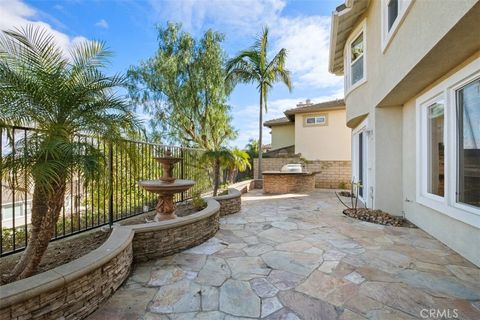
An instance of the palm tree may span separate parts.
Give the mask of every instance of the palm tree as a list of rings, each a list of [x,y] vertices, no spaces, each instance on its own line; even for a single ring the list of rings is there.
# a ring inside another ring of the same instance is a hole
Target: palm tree
[[[262,170],[262,134],[263,108],[267,113],[267,104],[268,92],[276,82],[281,82],[285,84],[291,92],[292,86],[290,73],[285,67],[285,63],[287,55],[287,50],[283,48],[270,60],[268,60],[268,27],[264,27],[262,33],[258,38],[252,47],[239,53],[237,56],[229,60],[226,67],[227,73],[226,79],[227,87],[233,88],[238,83],[256,83],[259,91],[259,128],[258,151],[258,177],[261,178]]]
[[[59,48],[52,35],[40,28],[29,26],[25,28],[0,32],[0,125],[14,125],[33,126],[37,129],[32,131],[25,140],[14,141],[16,152],[7,155],[2,162],[3,173],[8,174],[14,172],[30,182],[29,189],[33,189],[31,227],[28,244],[20,260],[11,272],[8,280],[25,278],[35,273],[52,237],[59,214],[63,205],[69,177],[80,172],[83,181],[91,181],[99,177],[99,169],[104,163],[103,156],[96,144],[88,141],[102,137],[109,141],[113,141],[129,130],[136,130],[138,123],[125,100],[117,96],[113,89],[125,84],[124,77],[119,75],[108,77],[101,71],[110,55],[102,42],[90,41],[77,44],[67,53]],[[93,139],[78,139],[79,134],[91,136]]]
[[[234,160],[234,156],[230,150],[224,147],[220,147],[222,148],[207,150],[202,154],[201,161],[207,164],[212,167],[213,175],[213,196],[217,196],[220,183],[220,175],[221,167],[225,165],[225,163],[229,162]]]
[[[225,164],[226,169],[228,169],[229,175],[229,179],[230,183],[234,183],[234,180],[238,172],[243,172],[251,167],[249,154],[245,151],[235,147],[231,150],[232,156],[227,158]]]

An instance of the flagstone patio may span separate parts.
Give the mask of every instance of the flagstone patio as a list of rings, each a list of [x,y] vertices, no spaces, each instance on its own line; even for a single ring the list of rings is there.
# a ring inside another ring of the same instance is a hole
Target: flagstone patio
[[[263,195],[258,189],[244,195],[241,212],[221,219],[221,228],[214,238],[201,245],[169,257],[135,265],[132,274],[123,286],[98,310],[88,319],[241,319],[247,318],[288,319],[435,319],[430,312],[441,312],[445,315],[457,315],[457,319],[480,319],[480,269],[419,229],[387,227],[359,221],[343,216],[342,209],[332,191],[319,190],[307,195]]]

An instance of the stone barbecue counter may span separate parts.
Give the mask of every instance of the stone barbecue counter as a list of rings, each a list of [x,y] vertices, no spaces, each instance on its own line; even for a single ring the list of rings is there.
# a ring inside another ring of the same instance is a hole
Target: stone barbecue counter
[[[314,191],[315,187],[315,172],[292,172],[270,171],[264,171],[263,174],[263,189],[264,193],[274,193],[278,194],[285,193],[308,192]]]

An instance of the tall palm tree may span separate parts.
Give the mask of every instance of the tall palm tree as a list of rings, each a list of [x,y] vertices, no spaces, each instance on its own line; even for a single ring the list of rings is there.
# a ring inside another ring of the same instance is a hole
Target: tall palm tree
[[[263,108],[267,113],[267,104],[268,92],[276,82],[281,82],[285,84],[291,92],[292,86],[290,73],[285,67],[287,52],[285,48],[280,49],[270,61],[268,58],[268,27],[264,27],[262,33],[251,48],[240,52],[237,56],[229,60],[226,67],[227,74],[226,79],[228,87],[232,88],[238,83],[256,83],[259,91],[259,113],[258,166],[258,177],[261,178],[262,170],[262,136]]]
[[[25,28],[0,32],[0,125],[14,125],[33,126],[37,129],[31,132],[26,139],[14,141],[16,152],[7,155],[2,162],[3,173],[9,174],[15,172],[30,183],[29,189],[33,189],[31,225],[28,244],[20,260],[11,272],[9,280],[25,278],[35,273],[52,237],[56,223],[63,205],[69,177],[80,172],[83,181],[90,181],[98,177],[99,169],[104,163],[103,155],[94,143],[77,138],[80,133],[99,139],[101,136],[113,142],[129,130],[136,130],[138,123],[128,105],[112,89],[125,85],[124,77],[119,75],[108,77],[101,71],[110,55],[103,42],[91,41],[76,44],[68,53],[59,48],[52,35],[47,33],[44,29],[28,26]]]

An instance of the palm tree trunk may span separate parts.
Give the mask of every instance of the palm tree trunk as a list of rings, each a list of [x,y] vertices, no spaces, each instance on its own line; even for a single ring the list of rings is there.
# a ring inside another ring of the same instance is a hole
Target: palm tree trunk
[[[217,196],[219,186],[220,178],[220,161],[219,159],[215,159],[214,166],[214,185],[213,196]]]
[[[262,180],[262,135],[263,109],[263,85],[260,85],[260,99],[259,120],[259,130],[258,151],[258,174],[257,178]]]
[[[55,192],[48,194],[43,188],[35,187],[32,199],[32,215],[30,235],[27,246],[20,259],[8,277],[10,281],[26,278],[34,274],[37,270],[43,256],[53,235],[55,225],[57,221],[63,205],[64,200],[66,183],[60,185],[56,185]]]

